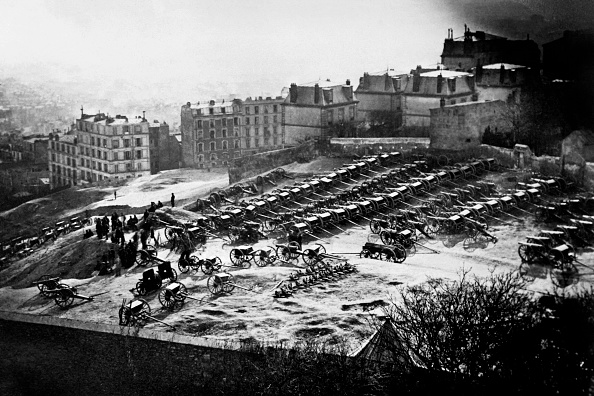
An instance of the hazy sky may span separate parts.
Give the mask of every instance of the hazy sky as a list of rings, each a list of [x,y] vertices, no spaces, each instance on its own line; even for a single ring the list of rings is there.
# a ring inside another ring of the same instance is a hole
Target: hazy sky
[[[456,37],[462,34],[464,22],[451,9],[456,0],[302,0],[298,1],[246,0],[167,0],[145,0],[139,1],[117,0],[0,0],[0,63],[11,66],[31,63],[52,65],[54,74],[63,80],[92,77],[111,82],[120,80],[137,84],[168,83],[172,89],[184,86],[220,86],[223,91],[245,94],[279,93],[283,86],[327,78],[337,82],[350,78],[355,85],[362,74],[390,68],[407,72],[418,64],[426,66],[438,63],[448,28],[453,28]]]

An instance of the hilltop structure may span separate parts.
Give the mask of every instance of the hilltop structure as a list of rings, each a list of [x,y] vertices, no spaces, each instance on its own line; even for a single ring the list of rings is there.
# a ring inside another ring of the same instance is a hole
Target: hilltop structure
[[[522,65],[538,70],[540,69],[540,51],[537,43],[528,38],[525,40],[509,40],[504,37],[498,36],[481,31],[472,32],[466,25],[463,37],[454,38],[453,30],[449,28],[448,35],[445,41],[441,57],[441,63],[450,70],[469,71],[473,68],[482,65],[488,65],[496,63],[506,63]]]

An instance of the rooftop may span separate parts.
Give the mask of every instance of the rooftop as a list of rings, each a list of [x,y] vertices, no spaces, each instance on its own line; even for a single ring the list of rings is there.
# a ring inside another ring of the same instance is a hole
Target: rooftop
[[[440,75],[444,78],[451,78],[467,76],[471,76],[471,74],[466,72],[453,71],[449,70],[433,70],[435,71],[425,72],[420,74],[420,76],[425,77],[437,77]]]
[[[499,70],[503,66],[504,69],[508,70],[515,69],[526,68],[526,66],[512,64],[504,63],[496,63],[494,64],[486,65],[481,68],[486,69],[495,69]]]
[[[484,104],[489,103],[504,103],[503,101],[499,100],[481,100],[477,101],[473,101],[462,103],[460,103],[449,105],[444,106],[443,108],[455,108],[469,106]]]

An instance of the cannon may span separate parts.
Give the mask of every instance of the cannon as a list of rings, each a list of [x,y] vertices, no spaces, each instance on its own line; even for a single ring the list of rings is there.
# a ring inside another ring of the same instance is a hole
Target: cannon
[[[220,270],[222,266],[222,262],[219,257],[207,258],[200,258],[196,256],[192,255],[188,259],[184,259],[180,258],[178,262],[178,268],[181,273],[186,273],[192,270],[196,271],[200,268],[205,275],[210,275],[214,272],[216,272]]]
[[[185,285],[180,282],[172,282],[167,285],[161,288],[158,294],[158,299],[162,306],[167,309],[172,310],[179,308],[184,304],[186,299],[198,300],[197,298],[190,296]]]
[[[145,325],[148,321],[150,319],[173,328],[175,327],[151,316],[151,308],[147,301],[143,299],[135,299],[129,302],[128,303],[124,298],[118,313],[120,326],[131,326],[140,327]]]
[[[362,249],[360,253],[360,258],[366,258],[377,259],[385,261],[389,261],[399,263],[403,263],[406,259],[406,252],[405,248],[400,245],[392,245],[392,246],[377,244],[369,242],[366,242]]]
[[[45,297],[53,297],[55,290],[69,287],[69,286],[60,282],[61,281],[61,277],[53,277],[49,275],[43,275],[36,281],[32,282],[33,285],[36,285],[41,294]]]
[[[248,291],[254,292],[250,289],[242,286],[235,283],[233,275],[229,273],[221,273],[210,276],[207,281],[207,287],[211,294],[216,296],[221,295],[225,293],[231,293],[236,287]]]
[[[65,309],[72,305],[75,299],[78,299],[86,301],[93,301],[97,295],[91,296],[86,296],[79,294],[75,287],[67,286],[62,285],[62,286],[56,289],[47,289],[46,292],[52,294],[53,294],[55,303],[61,308]],[[99,294],[104,294],[103,292]]]
[[[276,261],[276,250],[271,247],[267,247],[264,249],[255,250],[250,246],[243,246],[232,249],[230,253],[230,259],[234,266],[246,268],[250,267],[252,260],[258,267],[263,267],[272,264]]]
[[[143,296],[152,291],[157,290],[162,286],[162,281],[164,280],[177,281],[177,273],[171,266],[171,262],[164,262],[159,264],[156,272],[151,268],[143,272],[143,278],[138,281],[136,285],[136,290],[139,295]]]
[[[385,230],[380,233],[380,237],[383,243],[386,245],[394,246],[399,245],[405,248],[407,252],[407,257],[412,257],[416,252],[416,234],[409,229],[405,229],[400,231],[394,230]]]

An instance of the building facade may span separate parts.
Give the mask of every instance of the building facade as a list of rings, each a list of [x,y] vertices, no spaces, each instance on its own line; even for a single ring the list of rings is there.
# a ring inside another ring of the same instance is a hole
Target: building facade
[[[501,101],[481,101],[461,103],[450,105],[446,105],[444,100],[441,106],[430,110],[431,115],[430,134],[430,148],[450,150],[458,150],[477,146],[481,144],[483,135],[486,130],[491,130],[496,132],[500,129],[505,127],[504,115],[507,107],[505,102]]]
[[[518,102],[520,100],[522,88],[528,85],[536,83],[538,76],[529,68],[525,66],[503,63],[499,63],[490,65],[479,66],[473,69],[475,75],[476,91],[480,100],[497,100]]]
[[[401,96],[406,85],[408,75],[395,73],[392,69],[388,71],[379,73],[366,73],[359,79],[359,85],[355,91],[356,97],[359,102],[357,106],[357,121],[370,122],[374,118],[376,113],[391,113],[396,119],[397,126],[401,125],[402,121],[402,111]]]
[[[119,115],[112,117],[103,113],[92,115],[83,114],[76,121],[76,130],[78,149],[78,162],[79,180],[87,182],[94,182],[112,178],[117,179],[133,178],[156,173],[160,168],[158,159],[151,162],[151,153],[159,155],[156,146],[161,139],[168,138],[169,132],[167,124],[149,123],[144,116],[138,116],[133,119]],[[151,165],[157,165],[159,169],[154,169]]]
[[[241,156],[241,132],[240,128],[241,116],[241,100],[218,101],[211,100],[203,103],[199,102],[194,104],[188,103],[181,108],[182,157],[184,166],[199,168],[213,168],[227,166],[233,159]]]
[[[327,139],[330,128],[337,124],[355,121],[357,116],[357,109],[358,101],[349,80],[344,84],[337,84],[328,80],[302,84],[291,84],[288,95],[284,102],[284,120],[285,144],[294,145],[308,138],[319,139]]]
[[[285,136],[283,123],[284,115],[283,96],[278,96],[274,98],[270,97],[263,98],[259,97],[253,99],[249,97],[241,103],[240,111],[242,115],[240,123],[241,127],[241,143],[242,155],[247,155],[256,153],[262,151],[266,151],[283,148]]]
[[[423,71],[419,65],[406,80],[406,86],[403,91],[401,100],[402,116],[402,123],[404,127],[428,128],[430,125],[430,120],[431,116],[430,109],[440,107],[442,100],[448,105],[469,102],[477,99],[475,92],[474,79],[474,75],[464,72],[444,70]]]
[[[467,71],[479,65],[487,65],[497,63],[508,63],[522,65],[538,70],[540,69],[540,51],[537,43],[527,38],[526,40],[509,40],[504,37],[497,36],[480,31],[472,32],[469,28],[465,26],[464,36],[459,38],[454,38],[451,28],[448,34],[448,38],[444,41],[444,45],[441,57],[441,62],[445,68],[452,70]]]
[[[48,150],[48,158],[50,187],[53,189],[65,185],[75,186],[79,184],[78,149],[76,134],[66,134],[52,133],[49,135]]]

